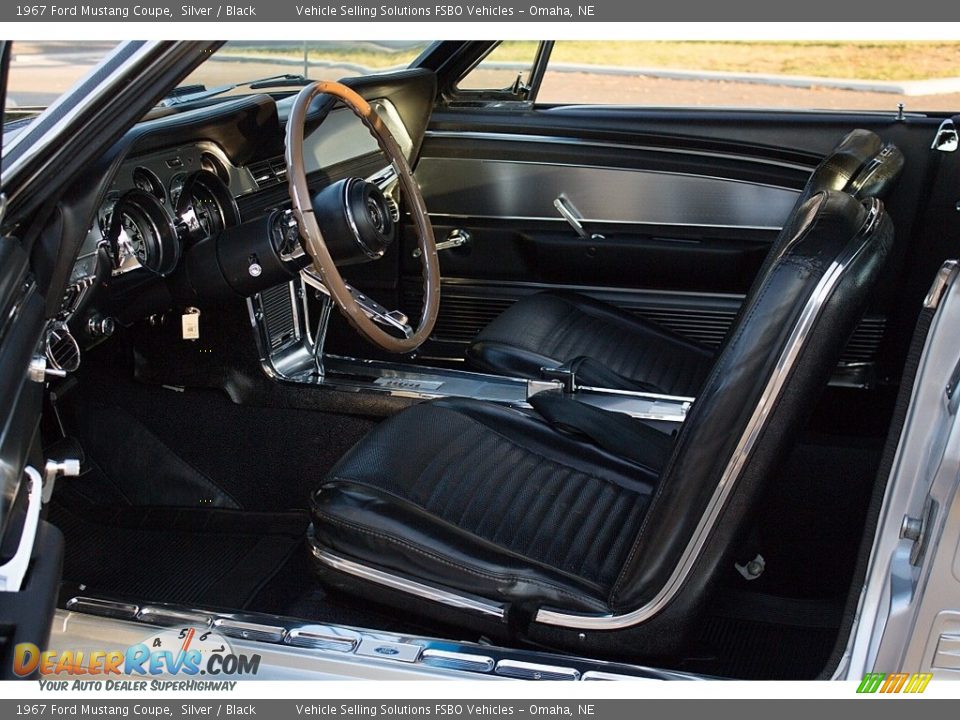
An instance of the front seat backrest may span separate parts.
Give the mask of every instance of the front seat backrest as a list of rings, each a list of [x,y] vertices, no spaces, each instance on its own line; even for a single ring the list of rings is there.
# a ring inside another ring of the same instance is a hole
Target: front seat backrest
[[[715,567],[763,478],[776,475],[774,464],[793,440],[836,364],[845,342],[866,306],[867,296],[892,245],[893,228],[879,200],[859,201],[844,193],[829,191],[814,196],[797,212],[767,277],[752,289],[738,320],[682,428],[627,561],[613,587],[609,601],[614,608],[630,609],[650,601],[683,562],[695,556],[700,570]],[[717,507],[723,509],[719,516],[710,516]]]
[[[847,134],[813,171],[807,181],[786,221],[789,226],[795,219],[802,205],[818,193],[829,190],[842,191],[858,199],[875,198],[884,198],[899,177],[904,164],[904,155],[894,144],[884,145],[880,137],[871,131],[863,129],[855,129]],[[755,277],[757,281],[761,281],[791,238],[789,228],[785,226],[772,245]]]

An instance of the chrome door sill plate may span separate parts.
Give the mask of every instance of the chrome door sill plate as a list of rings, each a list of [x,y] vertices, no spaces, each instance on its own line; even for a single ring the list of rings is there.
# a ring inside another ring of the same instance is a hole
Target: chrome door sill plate
[[[76,650],[79,646],[118,650],[140,642],[156,629],[189,627],[216,632],[227,637],[233,653],[254,653],[261,656],[257,676],[230,679],[292,680],[297,679],[415,679],[494,680],[513,678],[533,680],[564,679],[574,681],[615,680],[703,680],[702,676],[669,670],[466,642],[390,633],[376,630],[333,625],[261,613],[229,613],[167,604],[118,602],[103,598],[76,596],[56,613],[48,649],[57,651]]]

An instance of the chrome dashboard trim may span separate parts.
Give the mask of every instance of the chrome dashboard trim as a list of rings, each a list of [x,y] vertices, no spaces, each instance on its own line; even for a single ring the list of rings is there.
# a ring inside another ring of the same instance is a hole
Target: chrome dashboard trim
[[[671,575],[653,598],[638,609],[622,614],[588,615],[541,608],[535,617],[535,622],[567,628],[607,631],[628,628],[646,621],[664,609],[679,592],[700,555],[767,421],[771,409],[782,390],[823,308],[846,269],[865,250],[869,236],[880,216],[882,206],[878,200],[872,199],[868,216],[857,236],[832,263],[813,290],[778,359],[776,365],[725,469],[720,478],[708,505]]]

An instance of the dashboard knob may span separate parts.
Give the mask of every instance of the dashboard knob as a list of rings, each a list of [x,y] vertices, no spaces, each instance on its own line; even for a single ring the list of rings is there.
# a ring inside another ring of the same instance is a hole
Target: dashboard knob
[[[88,318],[86,326],[87,332],[92,338],[105,338],[111,336],[115,330],[115,320],[111,317],[98,314],[93,314]]]

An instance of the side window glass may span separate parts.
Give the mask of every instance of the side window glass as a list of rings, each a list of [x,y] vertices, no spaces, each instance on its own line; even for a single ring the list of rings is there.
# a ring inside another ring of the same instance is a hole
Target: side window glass
[[[7,92],[4,107],[4,123],[32,118],[39,114],[54,101],[89,72],[118,44],[114,41],[96,41],[70,42],[17,40],[12,43],[12,52],[7,81]]]
[[[810,109],[896,112],[900,102],[907,111],[953,111],[960,101],[960,83],[957,79],[960,44],[955,41],[858,41],[838,42],[816,41],[570,41],[556,41],[536,96],[537,104],[627,105],[637,107],[707,107],[805,110]]]
[[[493,99],[514,99],[523,101],[531,99],[531,90],[534,80],[534,71],[542,44],[535,41],[506,41],[499,44],[467,72],[456,84],[457,95],[461,99],[478,99],[486,97]]]

